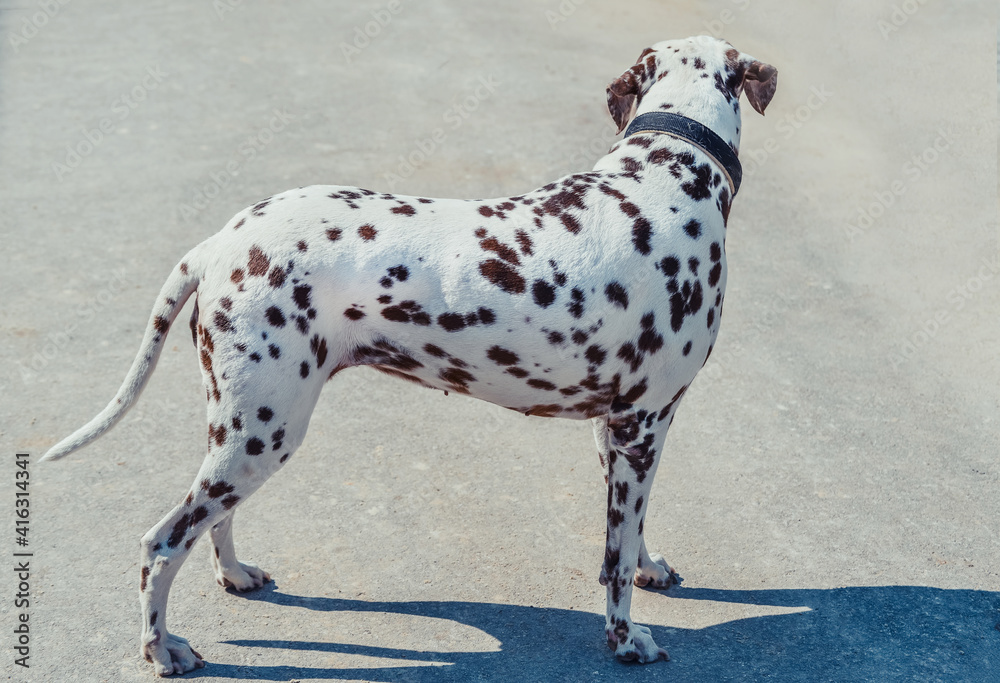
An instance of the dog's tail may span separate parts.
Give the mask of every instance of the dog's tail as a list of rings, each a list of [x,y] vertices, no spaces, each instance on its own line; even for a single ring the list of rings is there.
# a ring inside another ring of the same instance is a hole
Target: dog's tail
[[[154,369],[165,342],[168,330],[188,298],[197,289],[204,267],[199,256],[200,245],[190,251],[169,275],[157,298],[138,353],[122,385],[114,398],[105,409],[84,426],[52,447],[40,460],[47,461],[60,459],[96,440],[115,425],[137,401]]]

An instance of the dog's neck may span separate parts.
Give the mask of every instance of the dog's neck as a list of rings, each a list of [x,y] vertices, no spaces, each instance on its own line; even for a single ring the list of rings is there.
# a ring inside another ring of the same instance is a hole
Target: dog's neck
[[[738,154],[741,130],[739,100],[734,100],[731,104],[725,101],[725,96],[714,87],[701,83],[678,89],[676,84],[659,81],[651,85],[636,110],[636,117],[640,114],[659,111],[679,114],[703,124],[718,135]]]

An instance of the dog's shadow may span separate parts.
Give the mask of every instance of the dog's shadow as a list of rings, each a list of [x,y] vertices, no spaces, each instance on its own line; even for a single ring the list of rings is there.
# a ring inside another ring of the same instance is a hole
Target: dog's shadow
[[[729,680],[834,681],[909,680],[1000,681],[1000,592],[893,586],[828,589],[725,590],[673,587],[663,597],[731,603],[725,610],[744,615],[768,606],[790,610],[780,615],[741,617],[701,629],[651,627],[654,638],[670,652],[672,661],[645,666],[618,665],[603,641],[603,616],[563,609],[471,602],[379,602],[298,596],[280,593],[272,583],[260,591],[246,595],[248,599],[316,611],[357,612],[391,613],[454,621],[485,632],[501,642],[498,651],[446,652],[299,640],[231,640],[224,643],[240,647],[363,655],[398,660],[398,665],[381,668],[319,668],[292,666],[230,665],[213,661],[185,678],[220,677],[242,680],[314,680],[423,681],[530,680],[534,681],[633,680],[710,681]],[[392,641],[393,633],[378,634],[382,642]]]

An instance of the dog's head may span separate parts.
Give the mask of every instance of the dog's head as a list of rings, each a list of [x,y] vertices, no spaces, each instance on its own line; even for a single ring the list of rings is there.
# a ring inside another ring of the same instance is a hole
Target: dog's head
[[[659,42],[643,51],[636,63],[607,87],[608,108],[620,134],[637,113],[644,99],[651,101],[644,109],[670,111],[698,119],[698,110],[709,111],[724,103],[730,105],[735,114],[739,115],[739,96],[744,92],[753,109],[762,114],[776,91],[777,69],[740,52],[727,42],[706,36],[692,38]]]

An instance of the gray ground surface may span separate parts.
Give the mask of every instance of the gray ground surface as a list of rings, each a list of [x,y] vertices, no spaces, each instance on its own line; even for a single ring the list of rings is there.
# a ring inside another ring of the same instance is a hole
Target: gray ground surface
[[[241,507],[235,524],[238,552],[268,569],[276,581],[250,596],[223,592],[212,580],[205,541],[196,547],[173,587],[170,626],[204,654],[210,666],[187,677],[223,680],[809,680],[1000,681],[1000,587],[998,423],[1000,264],[997,227],[996,3],[784,2],[408,2],[349,63],[341,47],[386,3],[364,2],[218,2],[68,3],[50,17],[32,0],[0,2],[0,288],[0,454],[6,464],[0,550],[13,564],[14,450],[39,455],[106,405],[132,361],[155,294],[179,257],[246,205],[292,186],[331,182],[431,196],[486,197],[516,194],[592,164],[611,142],[603,88],[655,40],[713,31],[781,70],[779,89],[765,119],[745,107],[745,184],[734,206],[727,245],[730,268],[725,317],[716,352],[685,400],[671,433],[646,523],[648,543],[674,563],[685,581],[667,593],[637,591],[632,612],[672,654],[672,661],[639,668],[617,664],[603,642],[604,591],[596,582],[603,551],[605,493],[588,423],[522,417],[492,406],[415,388],[369,371],[345,371],[326,387],[305,444],[288,467]],[[14,681],[148,680],[152,670],[138,658],[138,539],[185,494],[204,452],[204,398],[186,325],[177,327],[138,408],[105,439],[60,463],[31,466],[31,670],[13,666],[16,575],[0,570],[0,671]],[[414,173],[399,173],[399,159],[440,126],[448,135]],[[443,118],[473,94],[482,78],[498,84],[455,129]],[[248,159],[246,141],[268,126],[277,109],[290,119]]]

